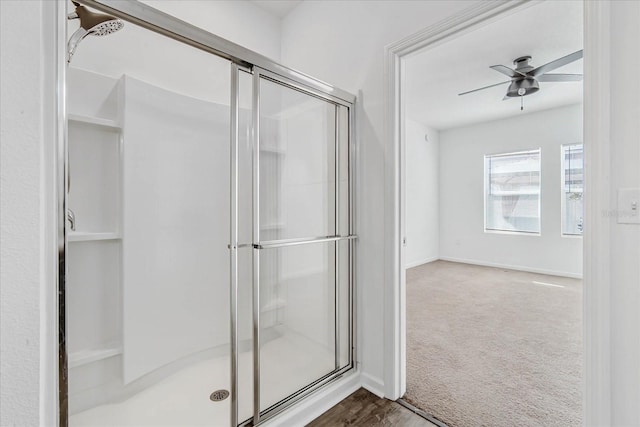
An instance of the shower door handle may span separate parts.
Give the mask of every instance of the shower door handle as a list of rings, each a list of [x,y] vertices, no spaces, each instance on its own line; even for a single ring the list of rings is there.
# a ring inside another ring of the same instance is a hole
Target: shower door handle
[[[357,239],[357,235],[350,235],[346,236],[329,236],[313,238],[295,239],[278,240],[265,242],[260,242],[252,245],[254,249],[266,249],[301,245],[314,243],[333,242],[341,241],[346,240],[353,240]]]
[[[254,245],[250,243],[238,243],[238,244],[233,246],[230,244],[227,245],[227,248],[230,249],[239,249],[247,247],[253,247]]]

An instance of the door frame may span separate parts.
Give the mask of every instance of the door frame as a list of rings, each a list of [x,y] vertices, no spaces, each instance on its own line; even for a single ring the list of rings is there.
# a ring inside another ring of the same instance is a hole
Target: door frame
[[[609,69],[608,56],[610,25],[610,5],[606,2],[584,0],[584,129],[585,163],[589,165],[585,172],[585,231],[583,239],[583,274],[584,292],[583,301],[584,369],[583,412],[585,425],[607,425],[610,419],[610,363],[609,340],[610,315],[609,300],[610,289],[609,232],[607,220],[600,212],[604,212],[609,205],[608,183],[610,150],[609,134]],[[503,1],[498,0],[478,3],[445,20],[390,45],[385,48],[385,134],[389,142],[385,156],[385,229],[384,354],[384,371],[385,397],[394,400],[403,396],[406,390],[406,325],[405,250],[402,243],[405,229],[404,212],[404,157],[403,122],[404,58],[421,49],[442,44],[451,38],[477,29],[507,15],[540,3],[526,0]]]

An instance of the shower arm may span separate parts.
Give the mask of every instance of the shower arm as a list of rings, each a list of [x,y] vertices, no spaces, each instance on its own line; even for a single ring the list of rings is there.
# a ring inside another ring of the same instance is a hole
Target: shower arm
[[[73,34],[70,38],[67,45],[67,62],[70,63],[74,53],[77,47],[81,40],[85,38],[89,33],[85,28],[79,27]],[[70,17],[69,19],[75,19]]]

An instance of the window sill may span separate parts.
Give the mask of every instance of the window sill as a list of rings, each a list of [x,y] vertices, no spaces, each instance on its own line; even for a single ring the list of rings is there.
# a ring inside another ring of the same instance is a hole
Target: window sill
[[[584,234],[561,234],[562,239],[563,238],[576,239],[582,239],[583,235]]]
[[[516,231],[496,230],[485,229],[484,232],[487,234],[496,234],[509,235],[526,236],[530,236],[537,237],[541,236],[541,233]]]

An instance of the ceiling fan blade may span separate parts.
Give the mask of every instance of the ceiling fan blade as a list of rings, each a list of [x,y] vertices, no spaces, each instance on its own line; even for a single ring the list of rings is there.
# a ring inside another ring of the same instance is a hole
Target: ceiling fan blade
[[[511,82],[506,81],[508,82],[503,82],[487,86],[479,88],[461,93],[458,94],[459,96],[464,95],[475,92],[490,88],[506,84]]]
[[[527,75],[525,74],[510,68],[503,65],[492,65],[494,66],[490,66],[490,68],[501,73],[506,75],[512,78],[515,77],[526,77]]]
[[[580,59],[583,57],[583,50],[580,50],[563,57],[550,62],[546,64],[536,68],[527,73],[528,75],[533,76],[538,76],[545,73],[553,70],[563,66]]]
[[[580,74],[543,74],[536,78],[540,82],[563,82],[582,81],[584,75]]]

